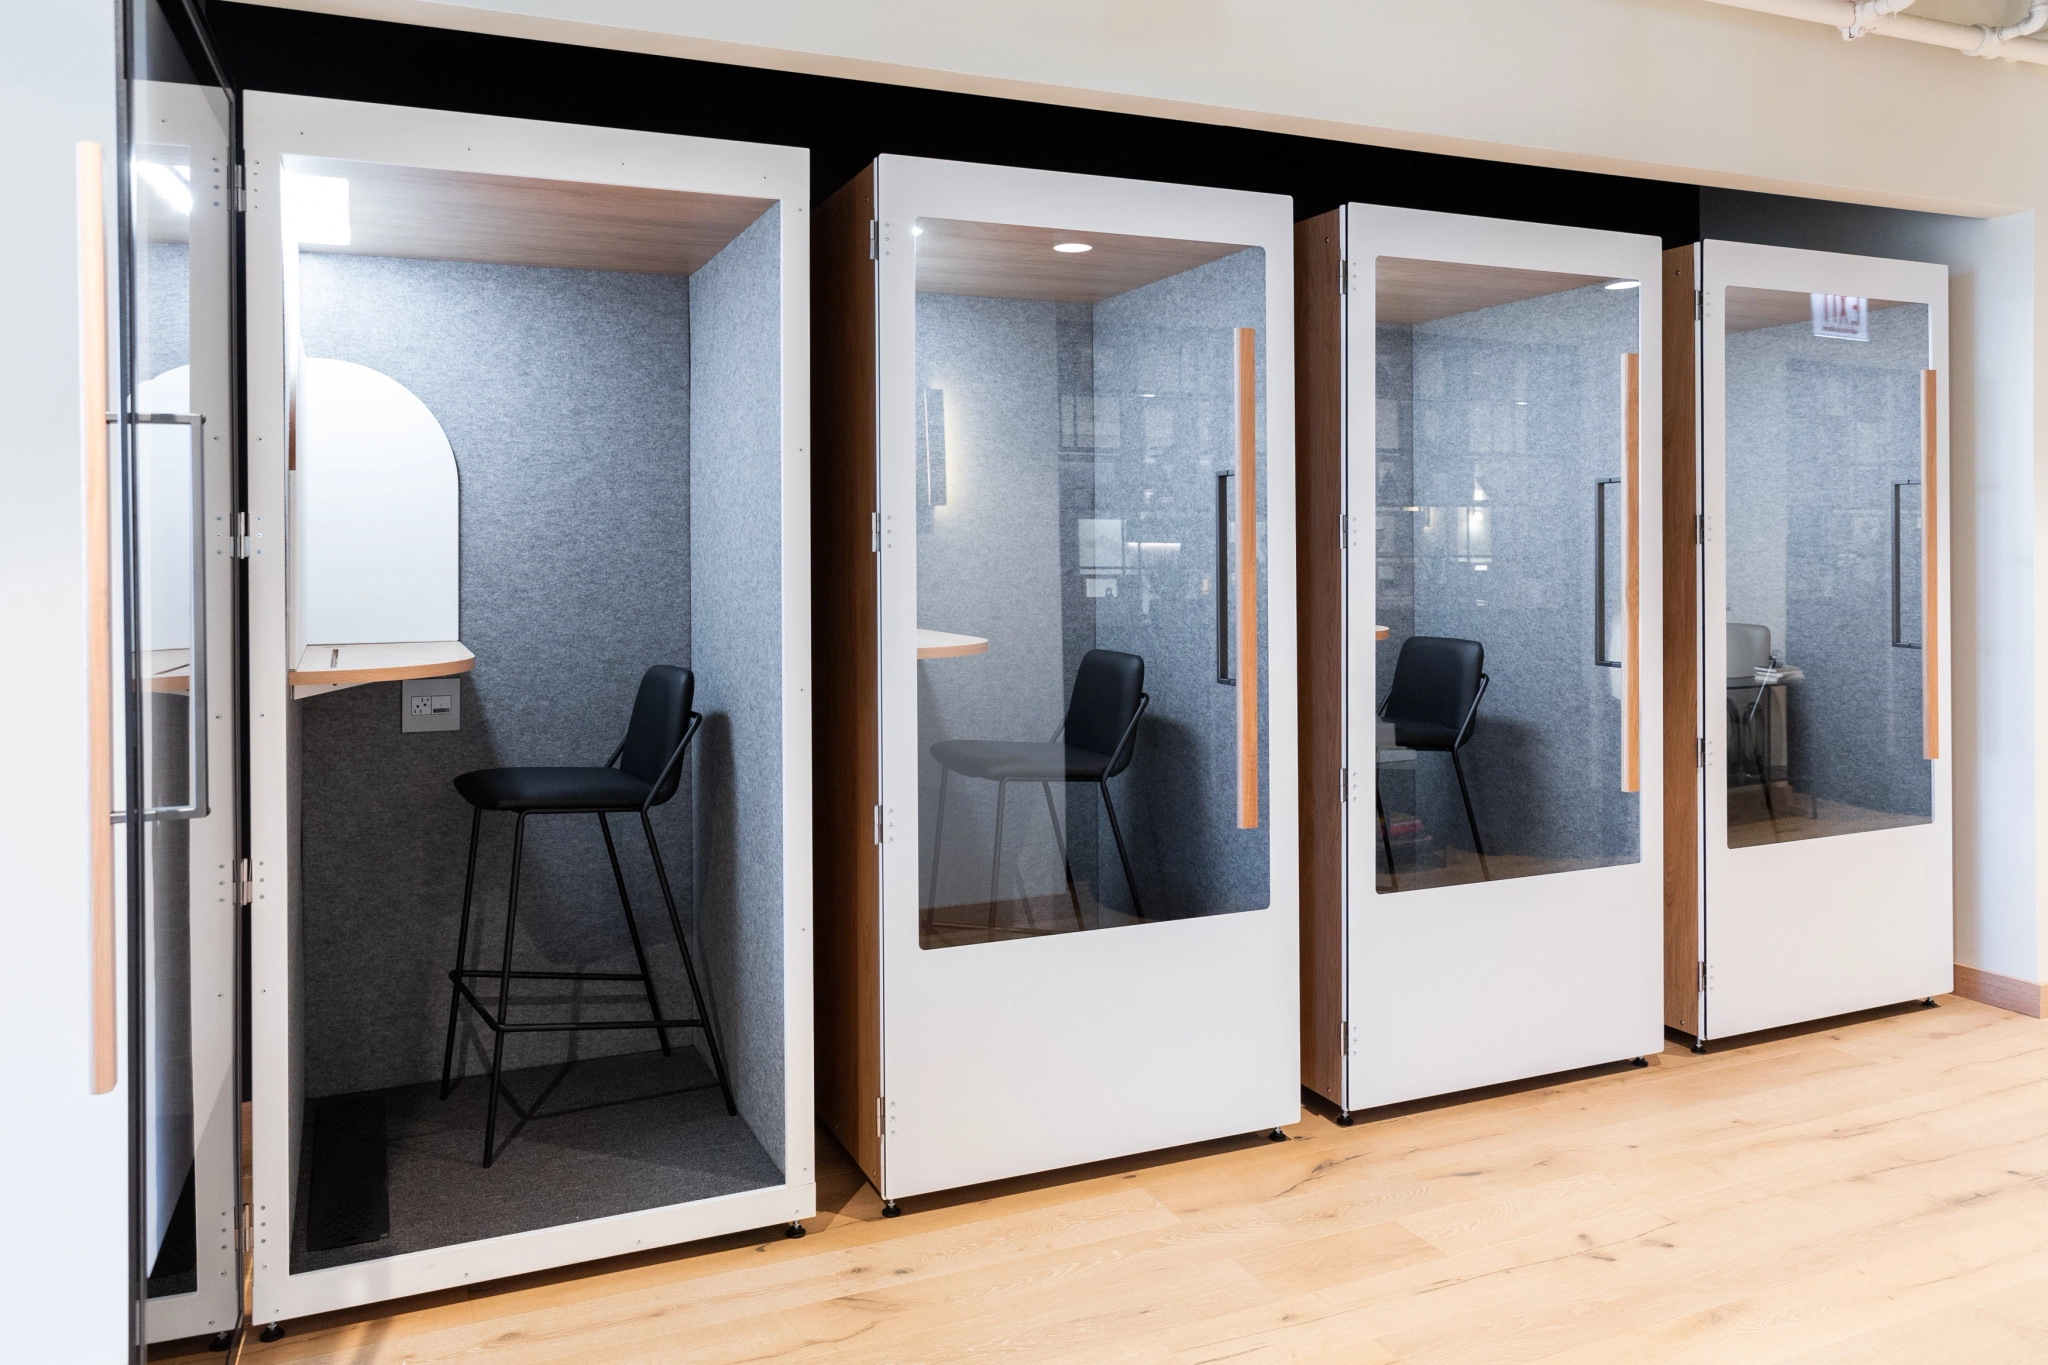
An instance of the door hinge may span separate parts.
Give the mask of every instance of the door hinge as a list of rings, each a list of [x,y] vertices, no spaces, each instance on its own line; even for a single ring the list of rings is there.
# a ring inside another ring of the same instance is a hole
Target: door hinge
[[[1703,770],[1705,766],[1705,738],[1696,738],[1696,768]]]
[[[1695,545],[1704,546],[1704,513],[1697,513],[1695,519]]]
[[[232,557],[246,560],[251,554],[250,540],[246,512],[235,513],[234,530],[231,537]]]
[[[871,551],[879,553],[882,548],[882,515],[878,512],[873,512],[871,516]]]
[[[1349,774],[1348,768],[1340,768],[1340,801],[1347,804],[1350,799]]]
[[[1347,551],[1350,547],[1350,531],[1348,514],[1340,513],[1339,520],[1340,542],[1340,548]]]
[[[876,1106],[876,1122],[878,1138],[885,1136],[884,1115],[884,1098],[878,1095]]]
[[[233,201],[236,212],[246,212],[247,207],[246,169],[240,164],[236,164],[234,169]]]
[[[1704,994],[1707,988],[1707,965],[1703,960],[1697,963],[1698,970],[1697,974],[1698,992]]]
[[[1340,296],[1348,295],[1348,262],[1340,258],[1339,263],[1339,292]]]
[[[236,882],[236,905],[253,904],[253,884],[249,859],[245,857],[239,861]]]
[[[879,260],[879,231],[878,220],[871,219],[869,225],[870,229],[869,236],[869,255],[871,260]]]
[[[876,846],[881,846],[883,842],[883,807],[878,804],[873,809],[873,841]]]
[[[1702,289],[1695,289],[1695,322],[1703,321],[1704,311],[1704,295]]]
[[[245,1256],[253,1251],[253,1207],[245,1202],[240,1206],[236,1229],[237,1251]]]

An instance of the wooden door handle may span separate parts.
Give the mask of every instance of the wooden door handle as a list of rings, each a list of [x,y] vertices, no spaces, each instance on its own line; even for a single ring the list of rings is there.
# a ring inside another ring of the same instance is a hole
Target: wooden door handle
[[[1256,331],[1252,327],[1236,329],[1236,509],[1238,529],[1237,568],[1239,607],[1236,627],[1237,661],[1238,828],[1251,829],[1259,827],[1259,622],[1256,447],[1257,429]]]
[[[112,595],[110,548],[107,286],[102,147],[95,142],[79,142],[76,151],[83,458],[87,605],[88,803],[90,887],[93,1066],[92,1094],[111,1092],[117,1081],[114,876],[112,813],[113,724],[111,670]]]

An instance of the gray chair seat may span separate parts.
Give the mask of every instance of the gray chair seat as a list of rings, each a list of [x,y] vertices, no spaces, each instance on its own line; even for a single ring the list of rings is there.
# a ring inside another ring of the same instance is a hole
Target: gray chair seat
[[[1076,782],[1099,782],[1111,764],[1111,756],[1057,742],[1018,742],[954,740],[931,745],[931,755],[942,767],[966,776],[995,781]]]

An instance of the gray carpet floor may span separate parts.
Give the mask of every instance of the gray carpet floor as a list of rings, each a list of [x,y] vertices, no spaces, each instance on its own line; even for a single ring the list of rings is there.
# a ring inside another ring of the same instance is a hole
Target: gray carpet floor
[[[380,1091],[386,1113],[390,1234],[378,1241],[312,1253],[304,1246],[313,1163],[303,1159],[293,1232],[292,1272],[296,1273],[782,1184],[782,1174],[742,1118],[727,1115],[713,1075],[697,1051],[679,1041],[672,1058],[650,1052],[506,1072],[498,1119],[496,1160],[488,1170],[481,1165],[488,1077],[469,1076],[444,1103],[433,1083]]]

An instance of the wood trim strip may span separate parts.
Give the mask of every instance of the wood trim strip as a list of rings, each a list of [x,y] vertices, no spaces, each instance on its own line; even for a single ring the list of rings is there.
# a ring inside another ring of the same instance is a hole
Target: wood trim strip
[[[1256,466],[1257,442],[1256,329],[1240,328],[1236,330],[1237,429],[1236,436],[1239,612],[1237,621],[1238,827],[1251,830],[1259,826],[1259,710],[1257,480]]]
[[[1954,967],[1954,995],[2034,1018],[2048,1017],[2048,986],[1956,963]]]
[[[875,215],[876,172],[872,164],[816,208],[812,222],[813,388],[812,525],[815,818],[815,1053],[817,1114],[875,1186],[883,1189],[882,1142],[877,1129],[881,1085],[881,969],[880,865],[871,822],[879,796],[878,581],[871,526],[876,504],[877,305],[875,263],[869,256],[869,225]]]
[[[1623,472],[1626,640],[1624,666],[1624,715],[1622,792],[1639,792],[1641,732],[1640,695],[1641,579],[1640,550],[1640,428],[1641,410],[1640,353],[1630,352],[1622,357],[1624,443]]]
[[[1344,396],[1340,210],[1333,210],[1295,225],[1297,583],[1299,743],[1301,1064],[1303,1086],[1346,1108],[1343,1050],[1345,873],[1343,556],[1339,516],[1345,511],[1342,467]]]
[[[111,580],[108,415],[109,356],[103,150],[96,142],[79,142],[76,154],[87,621],[88,795],[93,1064],[92,1094],[106,1094],[117,1085],[118,1054],[115,965],[115,884],[112,813],[113,809],[112,586]]]
[[[1699,1034],[1699,882],[1701,777],[1696,764],[1700,698],[1699,548],[1695,538],[1698,492],[1697,330],[1695,321],[1696,247],[1684,246],[1664,252],[1662,275],[1662,446],[1663,740],[1665,1024],[1695,1037]]]
[[[1923,691],[1924,757],[1930,760],[1940,759],[1940,633],[1938,583],[1938,372],[1930,368],[1922,372],[1923,478],[1923,665],[1925,672]]]

